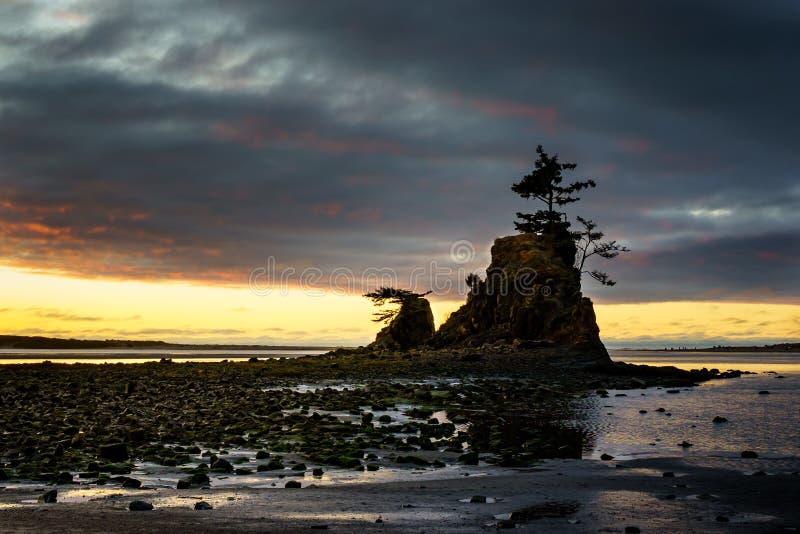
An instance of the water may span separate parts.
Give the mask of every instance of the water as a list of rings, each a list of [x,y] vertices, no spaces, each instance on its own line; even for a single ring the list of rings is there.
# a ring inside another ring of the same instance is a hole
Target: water
[[[612,351],[612,358],[632,363],[645,363],[653,365],[674,365],[683,369],[699,368],[740,369],[758,373],[733,379],[711,381],[692,388],[679,388],[679,393],[668,393],[668,389],[609,390],[609,398],[593,396],[578,402],[579,417],[575,424],[585,429],[591,438],[584,457],[596,458],[605,453],[620,459],[661,456],[676,456],[694,458],[738,458],[742,450],[755,450],[763,458],[800,457],[800,354],[785,354],[744,353],[736,354],[702,353],[639,353],[631,351]],[[712,423],[714,416],[727,417],[728,423]],[[684,448],[677,445],[684,441],[691,443],[692,447]],[[661,406],[667,411],[662,413],[655,411]],[[758,394],[767,390],[770,394]]]
[[[163,358],[171,358],[175,363],[194,361],[208,362],[233,361],[245,361],[254,356],[264,359],[293,358],[309,355],[317,355],[327,353],[328,349],[272,349],[250,350],[154,349],[32,349],[0,348],[0,364],[19,364],[40,363],[47,360],[67,364],[84,363],[95,364],[142,363],[157,361]]]

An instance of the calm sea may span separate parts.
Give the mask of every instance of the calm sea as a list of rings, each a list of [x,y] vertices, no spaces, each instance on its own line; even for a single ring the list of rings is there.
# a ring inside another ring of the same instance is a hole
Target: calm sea
[[[711,381],[692,388],[679,388],[678,393],[668,393],[669,388],[618,391],[609,389],[609,398],[594,396],[581,400],[578,407],[581,416],[575,423],[587,431],[591,439],[585,451],[585,457],[597,458],[604,453],[623,459],[658,456],[684,456],[698,460],[702,458],[737,459],[743,450],[756,450],[761,457],[770,458],[800,457],[800,354],[780,353],[739,353],[733,354],[690,352],[685,353],[620,351],[611,351],[613,360],[654,365],[671,365],[686,369],[699,368],[738,369],[756,373],[738,378]],[[728,418],[727,423],[712,423],[715,416]],[[678,445],[685,441],[693,445],[685,448]]]

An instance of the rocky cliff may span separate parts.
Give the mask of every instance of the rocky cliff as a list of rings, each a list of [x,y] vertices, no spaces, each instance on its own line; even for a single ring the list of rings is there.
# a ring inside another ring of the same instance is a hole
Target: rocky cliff
[[[528,348],[554,346],[569,347],[571,352],[591,363],[606,363],[610,361],[608,354],[600,339],[591,299],[581,296],[580,273],[572,265],[575,254],[574,244],[564,235],[556,237],[526,233],[497,239],[491,249],[492,259],[484,280],[475,277],[466,303],[449,317],[430,342],[435,347],[477,346],[502,342]]]
[[[377,334],[376,339],[368,348],[395,350],[402,350],[422,345],[428,342],[435,332],[434,320],[429,301],[421,297],[407,299],[403,302],[397,314],[386,327]]]

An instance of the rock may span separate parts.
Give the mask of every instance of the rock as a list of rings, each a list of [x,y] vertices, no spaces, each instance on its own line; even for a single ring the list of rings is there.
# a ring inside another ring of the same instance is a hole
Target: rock
[[[221,458],[217,458],[211,465],[211,469],[214,470],[229,473],[234,471],[234,467],[228,460]]]
[[[671,394],[679,394],[680,392],[680,390],[676,389],[669,389],[671,390],[667,390],[666,393]]]
[[[609,461],[614,459],[614,456],[604,453],[603,453],[600,458],[601,460],[605,461]]]
[[[725,516],[721,515],[719,515],[715,518],[717,522],[722,522],[726,523],[729,522],[729,518]]]
[[[189,479],[179,479],[177,483],[176,489],[189,489],[191,485]]]
[[[126,478],[122,484],[122,487],[125,488],[137,489],[141,488],[142,484],[141,481],[133,478]]]
[[[69,484],[73,483],[73,475],[68,472],[61,472],[56,476],[55,481],[56,484]]]
[[[472,503],[486,503],[487,501],[487,497],[482,495],[474,495],[470,498],[469,502]]]
[[[294,489],[301,488],[302,486],[300,482],[293,480],[291,480],[287,482],[286,481],[285,488]]]
[[[249,363],[258,363],[259,361],[258,357],[252,356],[254,357],[250,357],[248,360]]]
[[[639,410],[640,415],[641,414],[645,414],[649,412],[648,411],[643,409],[641,410]]]
[[[478,453],[474,451],[470,451],[459,456],[457,461],[466,465],[479,465],[479,457]]]
[[[312,475],[318,477],[322,476],[324,473],[323,469],[318,467],[316,468],[314,468],[312,472]]]
[[[641,531],[639,527],[633,526],[626,526],[624,530],[625,534],[639,534]]]
[[[378,333],[374,342],[367,347],[367,349],[379,349],[404,350],[422,345],[428,342],[435,333],[435,328],[433,314],[428,300],[422,297],[410,297],[403,302],[398,312],[387,326]]]
[[[560,346],[571,349],[563,356],[573,365],[611,364],[610,358],[600,339],[592,302],[581,294],[580,273],[573,266],[576,248],[568,232],[564,230],[557,235],[525,233],[496,239],[491,250],[492,260],[486,271],[486,279],[476,281],[468,294],[466,303],[449,317],[430,342],[435,347],[479,346],[498,341],[517,343],[518,350],[522,350],[521,343],[534,340],[536,347]]]
[[[116,443],[100,446],[98,456],[101,458],[114,462],[123,462],[128,460],[129,456],[127,445],[123,443]]]
[[[760,395],[766,395],[770,394],[770,391],[766,390],[762,390],[757,393]]]
[[[763,471],[759,470],[761,471],[757,471],[752,474],[754,476],[767,476],[767,473]]]
[[[512,529],[516,528],[516,522],[513,521],[509,519],[501,519],[497,521],[496,527],[499,529]]]
[[[680,443],[677,445],[683,448],[688,448],[693,446],[693,444],[685,440]]]
[[[655,411],[661,413],[662,413],[666,412],[666,409],[662,407],[660,407],[655,410]]]
[[[46,492],[38,497],[37,502],[42,503],[57,503],[57,496],[58,492],[57,489],[53,489]]]
[[[258,450],[255,457],[257,460],[266,459],[270,457],[270,453],[264,450]]]
[[[379,469],[379,465],[374,463],[367,463],[365,467],[366,467],[366,470],[371,472],[378,471]]]
[[[194,473],[189,477],[189,481],[190,485],[195,485],[200,486],[207,485],[211,482],[209,476],[205,473]]]
[[[674,472],[671,472],[667,471],[669,472],[664,472],[662,473],[662,477],[669,478],[674,478],[675,476]]]
[[[305,463],[299,463],[292,466],[291,469],[295,471],[304,471],[308,468],[307,467]]]
[[[427,466],[431,464],[426,460],[417,456],[409,455],[399,456],[394,460],[398,463],[408,463],[420,466]]]
[[[150,511],[154,509],[153,504],[143,501],[137,500],[129,503],[129,511]]]
[[[6,472],[2,469],[0,469],[0,481],[4,481],[8,480],[8,476]]]
[[[265,471],[280,470],[284,469],[283,463],[279,460],[272,459],[266,464],[261,464],[257,466],[257,471],[261,472]]]
[[[728,419],[724,417],[720,416],[715,416],[712,421],[714,423],[718,423],[716,424],[722,423],[724,423],[728,422]]]
[[[208,503],[204,501],[200,501],[196,503],[195,502],[194,509],[197,510],[209,510],[213,509],[213,506]]]
[[[741,458],[746,458],[751,459],[758,458],[758,454],[754,451],[750,450],[746,450],[741,452]]]

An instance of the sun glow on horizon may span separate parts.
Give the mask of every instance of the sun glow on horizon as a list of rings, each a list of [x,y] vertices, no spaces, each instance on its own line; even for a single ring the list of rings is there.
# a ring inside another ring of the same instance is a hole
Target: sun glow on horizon
[[[171,342],[336,345],[360,345],[370,342],[382,325],[372,322],[373,305],[359,295],[342,295],[329,292],[305,292],[295,287],[259,296],[247,288],[166,282],[104,280],[72,278],[0,267],[0,285],[4,299],[0,307],[0,334],[97,339],[163,340]],[[594,304],[602,338],[609,346],[654,346],[659,344],[721,342],[740,344],[794,341],[800,338],[800,304],[687,301],[616,304]],[[464,302],[463,298],[433,296],[430,300],[438,326]]]

